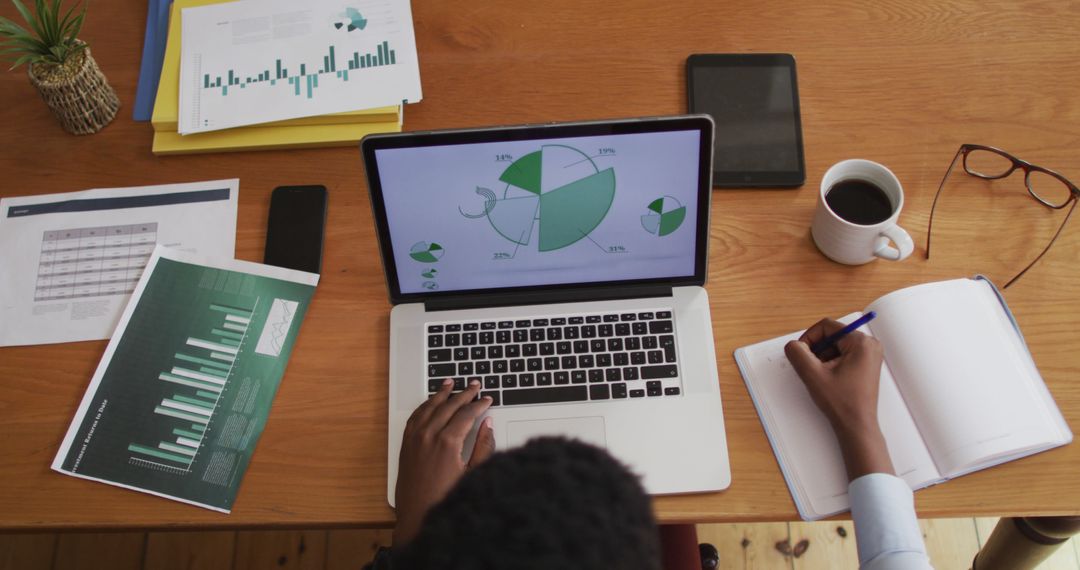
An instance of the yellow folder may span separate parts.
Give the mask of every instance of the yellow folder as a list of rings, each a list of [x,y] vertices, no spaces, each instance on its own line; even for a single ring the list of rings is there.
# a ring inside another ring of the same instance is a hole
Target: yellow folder
[[[368,134],[401,131],[401,124],[395,120],[390,122],[370,123],[355,123],[331,125],[306,125],[249,129],[245,128],[231,129],[182,136],[175,132],[155,132],[152,150],[155,155],[185,154],[290,148],[348,146],[356,145],[359,140]]]
[[[155,132],[166,132],[175,134],[177,130],[178,118],[181,47],[181,24],[180,11],[185,8],[228,2],[233,0],[175,0],[172,7],[165,53],[151,121]],[[397,122],[399,126],[396,130],[400,132],[401,106],[388,106],[312,117],[306,117],[242,127],[233,130],[260,128],[277,128],[285,126],[322,125],[352,123],[382,123]]]

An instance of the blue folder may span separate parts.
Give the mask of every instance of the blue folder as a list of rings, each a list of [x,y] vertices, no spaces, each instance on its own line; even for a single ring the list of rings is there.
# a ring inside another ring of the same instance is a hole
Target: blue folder
[[[168,32],[169,17],[172,0],[148,0],[148,11],[143,50],[135,102],[133,106],[133,117],[135,121],[147,121],[151,119],[165,51]]]

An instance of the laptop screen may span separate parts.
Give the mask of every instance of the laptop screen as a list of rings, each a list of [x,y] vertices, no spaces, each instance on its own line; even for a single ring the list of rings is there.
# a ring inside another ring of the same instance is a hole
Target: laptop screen
[[[423,144],[374,149],[373,154],[377,182],[376,216],[380,200],[387,227],[379,235],[391,245],[386,269],[393,272],[402,295],[544,287],[566,285],[687,279],[696,276],[698,256],[701,207],[702,187],[708,188],[707,169],[701,169],[703,139],[712,133],[699,128],[568,136],[557,136],[559,127],[534,127],[536,136],[506,140],[467,142],[425,140]]]

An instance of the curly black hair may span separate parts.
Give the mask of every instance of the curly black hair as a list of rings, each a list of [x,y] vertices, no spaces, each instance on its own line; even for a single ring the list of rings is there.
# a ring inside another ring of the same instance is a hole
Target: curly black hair
[[[411,543],[395,550],[394,568],[456,570],[610,569],[631,570],[660,570],[660,551],[658,534],[649,499],[636,476],[604,450],[575,440],[547,437],[532,440],[520,448],[496,454],[464,476],[445,498],[426,515],[421,531]]]

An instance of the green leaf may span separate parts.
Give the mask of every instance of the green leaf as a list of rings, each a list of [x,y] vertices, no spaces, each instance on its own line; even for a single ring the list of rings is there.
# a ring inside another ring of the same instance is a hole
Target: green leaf
[[[36,62],[40,56],[28,54],[16,59],[10,70],[12,70],[25,63],[33,61]]]
[[[27,7],[19,0],[12,0],[12,1],[16,8],[30,27],[40,36],[41,34],[38,24],[37,19],[33,17]]]

